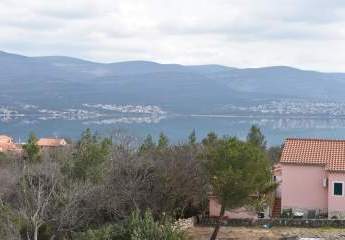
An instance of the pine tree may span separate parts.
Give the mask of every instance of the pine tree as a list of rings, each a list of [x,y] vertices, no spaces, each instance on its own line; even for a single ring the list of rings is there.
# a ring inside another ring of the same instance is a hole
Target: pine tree
[[[158,148],[161,149],[168,147],[169,144],[169,140],[167,136],[162,132],[162,134],[161,132],[159,137],[158,144]]]
[[[156,145],[153,140],[152,136],[149,133],[149,136],[148,134],[139,148],[139,152],[141,153],[149,151],[155,149]]]
[[[267,143],[265,139],[265,137],[262,133],[260,129],[260,128],[255,125],[252,125],[249,132],[247,136],[247,142],[254,145],[259,147],[263,149],[266,149],[266,145]]]
[[[193,131],[191,133],[188,138],[189,142],[189,144],[194,145],[195,145],[197,141],[195,129],[193,129]]]
[[[30,162],[35,162],[39,160],[40,158],[40,149],[38,145],[37,146],[38,139],[34,133],[30,133],[29,137],[28,138],[27,143],[23,145],[23,149],[27,158]]]
[[[82,136],[76,147],[73,157],[72,166],[70,166],[71,176],[77,179],[84,180],[82,181],[90,180],[93,182],[97,182],[102,179],[103,175],[103,166],[108,157],[110,152],[110,148],[112,143],[110,139],[106,138],[102,139],[93,134],[90,129],[88,129],[82,133]]]
[[[224,139],[217,140],[217,143],[207,149],[206,157],[207,159],[207,168],[209,175],[213,193],[217,198],[221,206],[220,218],[224,217],[225,210],[229,209],[229,210],[246,205],[251,202],[250,195],[265,190],[271,185],[271,178],[270,165],[265,153],[262,149],[252,144],[240,141],[235,138],[226,138]],[[220,222],[218,222],[210,239],[211,240],[215,240],[217,236],[220,226]]]

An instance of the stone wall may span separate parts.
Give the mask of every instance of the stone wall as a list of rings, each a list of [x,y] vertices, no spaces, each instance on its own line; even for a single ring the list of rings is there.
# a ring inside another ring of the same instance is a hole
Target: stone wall
[[[333,211],[328,213],[329,219],[345,219],[345,212],[337,211]]]
[[[262,226],[266,224],[268,225],[277,226],[301,227],[308,227],[313,228],[324,227],[328,227],[345,228],[345,220],[321,219],[222,219],[220,221],[222,226]],[[205,217],[198,220],[198,226],[213,226],[217,223],[218,219],[209,217],[209,218]]]

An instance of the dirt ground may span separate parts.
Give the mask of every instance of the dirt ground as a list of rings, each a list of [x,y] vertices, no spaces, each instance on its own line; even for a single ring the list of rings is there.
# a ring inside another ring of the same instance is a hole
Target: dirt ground
[[[326,240],[332,240],[345,239],[345,229],[325,228],[300,228],[278,227],[274,227],[270,229],[242,227],[221,227],[218,237],[219,240],[279,240],[288,237],[311,238],[316,238]],[[193,240],[208,240],[211,234],[213,229],[208,227],[194,227],[188,230]]]

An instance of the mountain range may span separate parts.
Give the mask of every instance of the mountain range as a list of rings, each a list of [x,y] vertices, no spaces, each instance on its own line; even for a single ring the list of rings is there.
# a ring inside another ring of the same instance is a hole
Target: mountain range
[[[222,113],[223,106],[230,104],[244,106],[285,99],[293,99],[313,101],[328,101],[345,102],[345,73],[326,73],[314,71],[307,71],[285,66],[277,66],[258,68],[236,68],[219,65],[198,65],[190,66],[175,64],[162,64],[145,61],[134,61],[111,63],[100,63],[62,56],[30,57],[0,51],[0,105],[31,104],[49,108],[72,108],[87,104],[112,104],[155,105],[169,112],[207,114]]]

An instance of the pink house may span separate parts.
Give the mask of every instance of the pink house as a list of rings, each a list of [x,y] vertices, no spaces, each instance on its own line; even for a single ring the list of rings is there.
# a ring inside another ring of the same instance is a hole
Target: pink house
[[[305,217],[311,217],[321,215],[328,215],[328,218],[332,218],[345,219],[345,140],[307,139],[302,139],[290,138],[285,141],[282,154],[279,165],[274,173],[276,181],[280,182],[277,192],[277,198],[280,202],[282,212],[285,209],[291,209],[294,215],[299,215]]]

